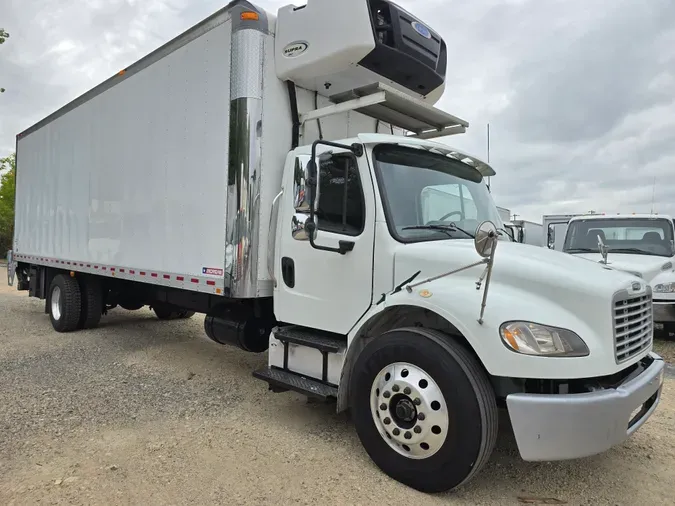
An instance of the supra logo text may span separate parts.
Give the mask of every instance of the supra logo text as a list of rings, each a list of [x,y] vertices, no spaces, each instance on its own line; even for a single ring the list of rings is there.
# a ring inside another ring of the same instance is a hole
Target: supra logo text
[[[309,46],[307,42],[297,41],[287,45],[283,50],[283,56],[289,58],[293,58],[298,56],[306,52]]]

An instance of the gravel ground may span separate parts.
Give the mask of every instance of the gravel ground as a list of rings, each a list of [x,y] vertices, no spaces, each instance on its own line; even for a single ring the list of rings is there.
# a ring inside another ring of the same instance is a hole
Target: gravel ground
[[[600,456],[567,463],[526,463],[520,460],[512,437],[505,425],[492,460],[479,476],[463,488],[451,494],[424,495],[389,479],[372,464],[359,442],[347,415],[336,415],[329,406],[308,403],[299,394],[269,394],[265,384],[251,377],[251,371],[265,363],[265,355],[256,356],[209,342],[203,335],[202,318],[173,322],[158,322],[149,311],[112,311],[97,330],[64,335],[53,332],[42,303],[5,286],[5,272],[0,270],[0,504],[258,504],[484,504],[488,505],[533,504],[599,505],[672,504],[672,486],[675,481],[675,380],[667,378],[663,399],[655,416],[627,443]]]

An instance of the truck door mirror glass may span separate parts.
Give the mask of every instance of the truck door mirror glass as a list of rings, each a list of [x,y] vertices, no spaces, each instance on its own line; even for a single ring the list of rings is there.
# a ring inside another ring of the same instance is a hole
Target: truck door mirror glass
[[[553,226],[549,224],[547,232],[547,246],[549,249],[553,249],[555,245],[555,230]]]
[[[291,232],[292,236],[295,240],[304,241],[309,240],[309,232],[306,226],[310,219],[310,215],[307,213],[296,213],[291,220]],[[308,227],[313,229],[313,239],[316,239],[316,235],[317,227]]]
[[[310,163],[311,157],[308,155],[301,155],[296,157],[293,189],[294,201],[294,205],[296,213],[310,213],[310,208],[311,194],[315,191],[314,204],[314,212],[318,207],[319,196],[317,191],[319,175],[315,164]],[[317,184],[313,185],[309,184],[312,170],[316,175],[314,179]]]

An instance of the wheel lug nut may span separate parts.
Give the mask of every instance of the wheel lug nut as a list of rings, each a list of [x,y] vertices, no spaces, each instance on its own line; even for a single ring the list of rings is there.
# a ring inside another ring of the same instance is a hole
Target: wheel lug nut
[[[383,421],[385,425],[389,425],[391,422],[390,418],[386,417]]]
[[[383,397],[385,398],[389,398],[391,395],[392,394],[388,391],[386,391],[383,393]]]
[[[412,438],[412,434],[408,431],[406,431],[404,435],[405,439],[410,439]]]
[[[419,406],[420,404],[421,406],[421,399],[419,398],[415,398],[413,402],[414,402],[414,404]]]
[[[392,389],[394,392],[398,392],[399,390],[400,389],[398,385],[393,385]]]
[[[392,435],[398,436],[400,434],[400,430],[398,428],[394,428],[396,429],[393,429],[392,433],[394,434]]]
[[[384,411],[385,410],[387,409],[387,405],[384,403],[383,403],[380,405],[380,409]]]
[[[414,432],[418,434],[422,432],[422,430],[420,426],[415,426],[413,430],[414,430]],[[386,424],[386,421],[385,422]]]
[[[404,394],[408,395],[412,392],[411,391],[410,387],[405,387],[404,392]]]
[[[418,413],[417,418],[421,421],[425,420],[425,414],[423,413]]]

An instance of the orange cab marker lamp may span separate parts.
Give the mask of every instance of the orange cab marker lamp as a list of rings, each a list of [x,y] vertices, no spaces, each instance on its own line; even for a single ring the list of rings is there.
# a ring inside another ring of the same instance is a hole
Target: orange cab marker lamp
[[[503,333],[504,338],[508,343],[515,351],[519,350],[519,347],[514,336],[512,332],[504,328]]]
[[[247,11],[243,12],[242,12],[240,16],[241,20],[259,21],[259,14],[255,12]]]
[[[126,72],[126,71],[127,70],[123,69],[119,71],[117,75],[119,76],[123,76]]]

